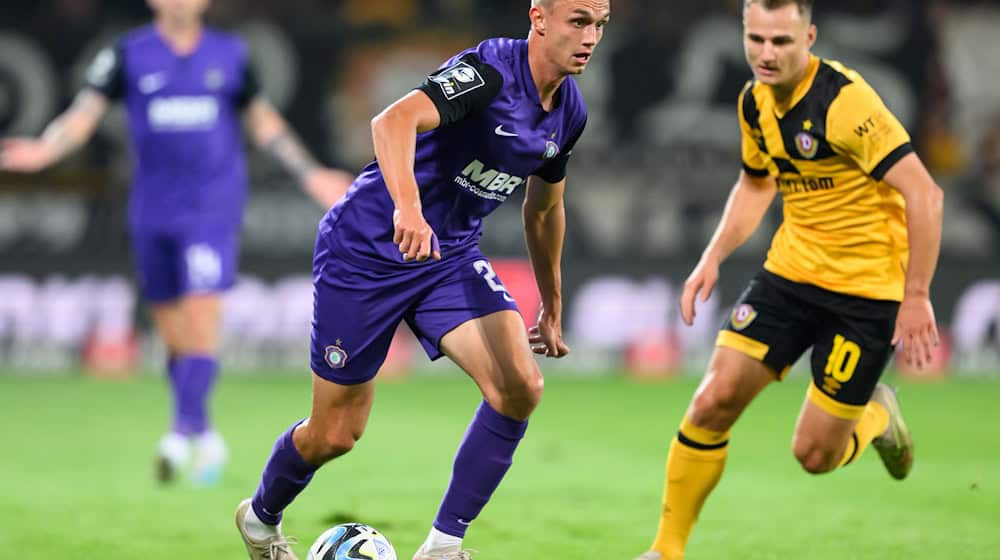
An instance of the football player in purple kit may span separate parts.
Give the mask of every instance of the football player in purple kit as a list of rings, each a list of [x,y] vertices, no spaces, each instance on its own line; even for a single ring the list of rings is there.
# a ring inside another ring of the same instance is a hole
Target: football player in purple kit
[[[203,26],[202,18],[210,0],[148,0],[155,17],[153,23],[130,32],[98,55],[87,73],[87,83],[68,110],[50,124],[39,139],[6,139],[0,152],[0,168],[30,173],[47,167],[83,145],[91,137],[112,99],[125,102],[135,161],[129,212],[130,233],[143,295],[152,305],[152,318],[169,354],[168,373],[174,400],[173,427],[160,441],[157,462],[159,479],[170,481],[193,459],[192,480],[202,485],[215,481],[226,458],[225,444],[210,422],[207,403],[218,369],[217,352],[220,333],[220,293],[234,284],[239,250],[239,235],[248,181],[240,116],[254,142],[274,155],[326,209],[343,195],[354,176],[319,166],[295,137],[280,114],[259,93],[246,46],[239,38]]]
[[[458,560],[472,557],[461,546],[467,528],[478,516],[510,466],[529,417],[542,395],[543,379],[531,351],[558,359],[570,351],[562,339],[560,262],[565,226],[563,199],[568,158],[586,123],[586,109],[576,83],[566,77],[583,72],[601,38],[610,13],[609,0],[532,0],[528,39],[490,39],[453,57],[414,90],[394,103],[371,121],[376,159],[363,170],[348,192],[320,223],[314,256],[314,317],[312,337],[313,402],[310,417],[291,426],[276,442],[254,497],[239,504],[235,519],[251,559],[284,560],[296,558],[280,529],[282,512],[306,486],[321,465],[350,451],[364,430],[374,397],[373,379],[384,359],[397,324],[405,320],[432,359],[447,355],[477,383],[483,396],[455,456],[452,477],[427,538],[414,556],[415,560]],[[526,333],[516,305],[478,248],[484,218],[524,183],[526,190],[523,212],[527,245],[543,304],[537,325]]]

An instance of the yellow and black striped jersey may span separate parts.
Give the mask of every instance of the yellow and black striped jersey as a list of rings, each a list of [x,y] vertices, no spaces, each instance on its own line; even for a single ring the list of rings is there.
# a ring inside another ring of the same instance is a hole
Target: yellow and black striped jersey
[[[739,97],[743,168],[749,175],[774,176],[783,199],[783,223],[774,236],[764,268],[791,281],[806,283],[841,293],[882,300],[902,300],[908,250],[904,201],[900,193],[881,180],[889,169],[912,150],[908,133],[860,75],[838,63],[811,56],[807,72],[786,105],[777,103],[770,87],[755,81],[749,82]]]

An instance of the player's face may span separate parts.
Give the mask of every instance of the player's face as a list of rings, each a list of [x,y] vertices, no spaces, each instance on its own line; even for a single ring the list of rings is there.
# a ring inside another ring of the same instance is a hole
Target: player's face
[[[556,66],[565,74],[579,74],[584,71],[597,45],[601,41],[605,26],[610,18],[610,0],[555,0],[550,9],[540,8],[542,17],[542,28],[540,33],[544,39],[546,58]]]
[[[744,46],[747,60],[757,80],[767,85],[775,87],[793,88],[802,76],[809,62],[809,52],[816,39],[816,29],[793,3],[774,10],[767,10],[759,3],[753,3],[744,9]]]
[[[208,7],[210,0],[147,0],[150,7],[157,16],[164,17],[176,22],[189,23],[199,21],[202,16]]]

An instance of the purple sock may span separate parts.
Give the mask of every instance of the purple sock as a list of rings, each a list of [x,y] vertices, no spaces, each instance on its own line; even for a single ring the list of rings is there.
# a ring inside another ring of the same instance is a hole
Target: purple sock
[[[252,507],[258,518],[266,524],[277,525],[281,520],[283,511],[308,484],[319,467],[305,462],[294,444],[292,435],[295,429],[303,421],[298,421],[279,437],[265,466],[259,486],[252,500]]]
[[[470,522],[478,516],[511,465],[515,450],[525,432],[528,422],[514,419],[498,413],[484,400],[479,407],[459,447],[455,458],[452,477],[433,525],[437,529],[452,536],[463,537]]]
[[[205,433],[210,427],[208,408],[208,401],[218,370],[218,363],[216,358],[210,356],[186,355],[176,358],[177,377],[180,381],[174,430],[178,433],[186,435],[195,435]]]
[[[170,387],[173,400],[173,428],[175,432],[178,431],[179,425],[181,394],[184,381],[183,371],[180,367],[181,363],[177,356],[172,354],[168,357],[167,364],[167,377]]]

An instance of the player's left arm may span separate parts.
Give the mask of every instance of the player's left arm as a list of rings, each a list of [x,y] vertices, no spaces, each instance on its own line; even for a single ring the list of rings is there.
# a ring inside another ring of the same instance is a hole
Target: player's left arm
[[[542,299],[542,308],[537,325],[529,329],[529,341],[534,352],[557,358],[567,355],[570,350],[562,338],[561,317],[562,309],[561,286],[561,257],[565,233],[565,209],[564,205],[565,177],[553,183],[533,174],[528,178],[525,199],[522,209],[526,241],[529,257]]]
[[[297,136],[280,113],[264,97],[258,96],[250,101],[244,110],[244,119],[246,128],[255,145],[269,153],[282,164],[287,171],[298,180],[304,190],[325,208],[329,208],[344,196],[355,176],[344,171],[321,166]]]
[[[932,347],[938,344],[939,338],[929,290],[937,263],[940,249],[942,222],[943,193],[915,153],[910,153],[893,165],[885,174],[884,181],[901,193],[905,201],[909,247],[909,259],[906,271],[904,294],[897,316],[895,331],[892,338],[893,345],[901,341],[906,362],[921,367],[930,364],[932,357]]]
[[[943,194],[913,150],[906,130],[873,89],[861,79],[844,88],[831,105],[828,114],[828,135],[835,150],[849,156],[874,180],[883,181],[901,193],[905,201],[909,250],[903,299],[898,312],[892,344],[901,343],[906,362],[922,367],[930,362],[933,347],[938,343],[938,333],[929,294],[930,286],[940,249]]]

